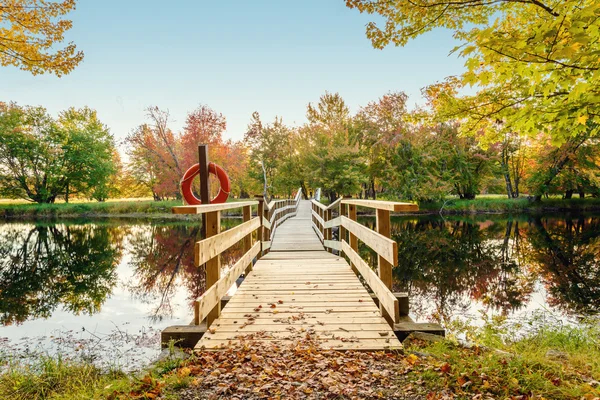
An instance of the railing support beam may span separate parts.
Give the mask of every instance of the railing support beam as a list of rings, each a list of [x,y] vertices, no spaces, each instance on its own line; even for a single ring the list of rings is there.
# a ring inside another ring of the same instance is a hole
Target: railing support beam
[[[206,271],[205,270],[206,276],[205,280],[207,289],[214,285],[220,279],[220,254],[207,261],[205,265]],[[219,234],[221,229],[220,222],[220,211],[206,213],[206,224],[205,226],[206,238]],[[206,319],[208,328],[219,316],[221,310],[220,302],[211,310]],[[199,325],[201,321],[194,321]]]
[[[378,233],[387,238],[391,238],[390,210],[378,209],[376,211],[376,229]],[[388,289],[392,290],[392,271],[393,265],[382,256],[378,254],[378,275],[380,279]],[[381,305],[380,309],[384,318],[393,326],[394,320]]]

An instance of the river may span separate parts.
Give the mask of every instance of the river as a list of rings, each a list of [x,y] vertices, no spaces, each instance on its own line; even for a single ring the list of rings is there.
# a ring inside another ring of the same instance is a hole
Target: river
[[[193,266],[193,243],[201,238],[198,221],[68,220],[56,222],[0,222],[0,358],[34,356],[45,353],[84,358],[108,367],[137,368],[158,355],[160,330],[169,325],[188,324],[192,318],[192,303],[204,291],[204,271]],[[442,321],[498,315],[513,318],[540,311],[572,321],[600,312],[600,214],[567,215],[554,214],[549,216],[524,215],[512,216],[503,215],[467,217],[457,216],[443,218],[438,216],[392,217],[392,235],[399,245],[399,265],[394,268],[394,291],[409,292],[412,318],[419,321]],[[241,247],[235,247],[223,255],[222,263],[225,268],[241,255]],[[376,266],[376,257],[368,248],[360,246],[361,255]],[[227,228],[240,223],[240,219],[225,219],[222,225]],[[373,226],[374,218],[360,217],[362,223]]]

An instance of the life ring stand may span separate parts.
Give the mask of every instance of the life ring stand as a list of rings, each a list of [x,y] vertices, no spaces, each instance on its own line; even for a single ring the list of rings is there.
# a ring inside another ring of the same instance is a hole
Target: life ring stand
[[[228,198],[231,188],[230,180],[225,170],[218,165],[212,162],[208,163],[208,172],[216,176],[220,183],[220,187],[219,192],[216,197],[211,200],[209,204],[225,203]],[[203,203],[195,196],[192,190],[192,186],[193,178],[198,175],[200,171],[199,164],[194,164],[186,171],[180,183],[183,197],[188,205],[199,205]]]

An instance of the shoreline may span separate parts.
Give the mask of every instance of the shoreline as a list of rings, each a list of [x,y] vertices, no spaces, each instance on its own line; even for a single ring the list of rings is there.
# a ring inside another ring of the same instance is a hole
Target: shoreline
[[[176,201],[165,201],[161,202],[147,201],[128,201],[124,200],[104,203],[36,204],[0,204],[0,220],[9,221],[23,221],[41,220],[45,221],[57,219],[134,219],[186,221],[200,219],[200,215],[177,215],[170,212],[171,207],[181,205]],[[533,203],[525,198],[516,199],[482,198],[471,200],[450,200],[445,203],[426,203],[420,204],[420,211],[412,213],[392,213],[393,216],[403,216],[462,215],[466,216],[479,215],[507,215],[514,214],[567,213],[600,212],[600,198],[568,199],[544,199],[538,203]],[[242,213],[235,210],[223,213],[223,217],[235,218],[241,217]],[[359,212],[359,216],[375,216],[372,212]]]

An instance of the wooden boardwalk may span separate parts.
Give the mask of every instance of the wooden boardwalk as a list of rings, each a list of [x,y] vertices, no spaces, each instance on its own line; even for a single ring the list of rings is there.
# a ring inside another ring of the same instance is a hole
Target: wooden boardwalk
[[[270,252],[258,260],[250,273],[196,346],[196,350],[224,348],[248,335],[260,332],[255,340],[266,341],[290,341],[308,336],[317,340],[322,348],[368,350],[384,350],[399,349],[401,345],[390,326],[381,315],[380,310],[345,259],[326,251],[311,225],[311,202],[300,200],[296,215],[279,226],[272,240]]]

